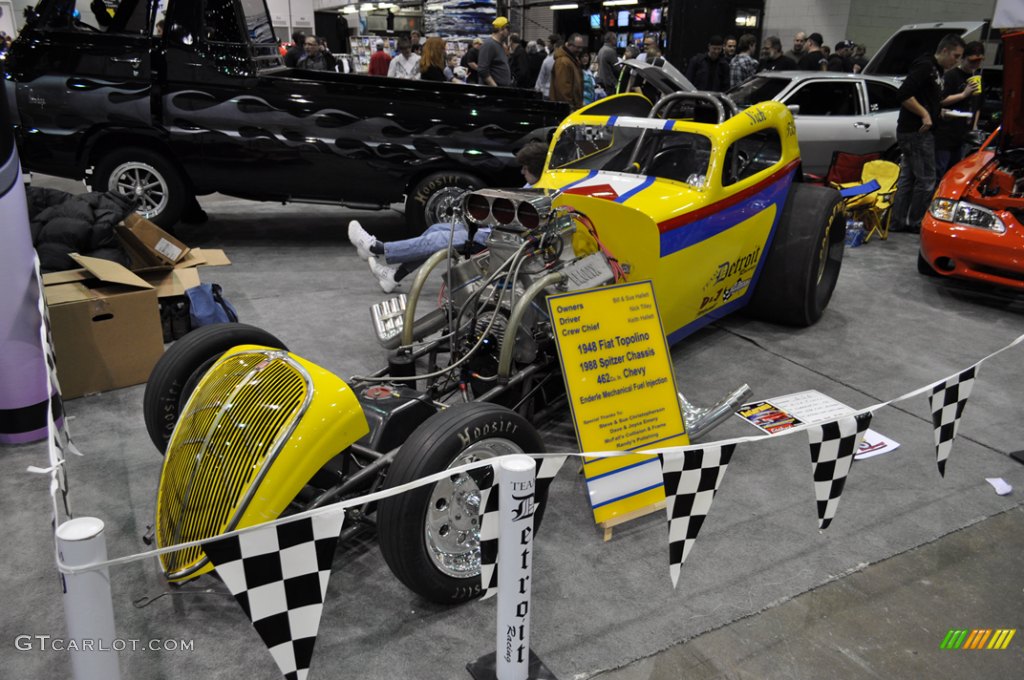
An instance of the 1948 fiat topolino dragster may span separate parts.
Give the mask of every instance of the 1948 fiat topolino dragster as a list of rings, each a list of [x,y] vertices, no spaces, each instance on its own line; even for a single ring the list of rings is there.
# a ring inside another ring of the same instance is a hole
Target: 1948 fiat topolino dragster
[[[738,112],[727,97],[705,93],[675,93],[654,105],[638,94],[614,95],[570,116],[555,133],[543,177],[534,189],[473,191],[452,219],[465,219],[469,229],[492,227],[484,252],[439,251],[421,268],[407,295],[374,306],[371,317],[380,341],[390,349],[388,366],[373,376],[345,380],[287,351],[277,337],[240,323],[204,327],[176,342],[157,365],[147,385],[144,406],[147,428],[156,446],[166,453],[157,502],[156,535],[159,546],[168,546],[271,520],[290,510],[319,506],[389,487],[480,458],[545,449],[533,423],[565,407],[564,385],[544,296],[625,281],[652,280],[665,331],[673,343],[712,320],[742,307],[763,318],[793,325],[814,324],[828,304],[841,265],[845,225],[837,192],[801,183],[798,145],[790,112],[772,101]],[[425,598],[441,602],[461,601],[479,594],[479,488],[469,476],[454,477],[350,512],[343,536],[373,526],[388,565],[406,585]],[[211,570],[200,547],[171,552],[161,557],[167,579],[177,583]],[[691,438],[725,417],[744,395],[738,390],[711,409],[694,409],[680,396]],[[431,271],[443,263],[444,292],[438,309],[418,315],[420,292]]]

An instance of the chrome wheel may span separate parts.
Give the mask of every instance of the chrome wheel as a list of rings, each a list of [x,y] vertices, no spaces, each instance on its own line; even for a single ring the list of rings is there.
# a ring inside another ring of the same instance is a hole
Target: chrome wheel
[[[430,195],[424,208],[424,212],[428,225],[439,223],[449,219],[467,189],[455,186],[449,186],[441,189]]]
[[[457,578],[469,578],[480,573],[479,522],[481,492],[476,482],[468,474],[456,474],[436,484],[431,492],[424,529],[427,549],[432,562],[445,575]],[[506,439],[488,439],[477,442],[466,449],[451,462],[449,468],[494,457],[524,452],[515,443]],[[487,470],[486,474],[491,475],[493,471]]]
[[[123,195],[135,202],[135,209],[142,217],[149,219],[162,213],[168,206],[170,192],[166,178],[153,166],[139,161],[129,161],[119,165],[110,173],[107,190]]]

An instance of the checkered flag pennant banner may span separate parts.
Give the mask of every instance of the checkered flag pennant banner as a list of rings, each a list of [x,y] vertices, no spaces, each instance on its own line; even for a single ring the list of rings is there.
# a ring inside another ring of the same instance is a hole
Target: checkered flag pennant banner
[[[552,456],[550,457],[540,457],[534,458],[537,462],[536,481],[537,485],[536,496],[539,498],[547,498],[548,491],[555,477],[562,467],[568,456]]]
[[[480,489],[480,529],[481,587],[482,591],[481,600],[487,599],[497,594],[497,564],[499,532],[499,500],[498,485],[495,481],[494,467],[471,471],[469,474],[477,483]],[[552,482],[568,456],[535,457],[537,464],[535,497],[545,497]]]
[[[685,561],[709,512],[714,496],[719,488],[736,445],[730,444],[663,454],[662,461],[669,539],[670,573],[674,589],[677,584],[682,565]]]
[[[64,411],[57,371],[51,331],[51,326],[43,292],[43,285],[38,254],[34,261],[36,283],[38,290],[38,309],[40,317],[40,342],[43,350],[47,373],[46,393],[50,400],[47,410],[48,456],[50,464],[48,468],[29,467],[28,472],[52,474],[50,491],[55,500],[58,492],[61,494],[65,513],[68,517],[72,516],[68,499],[68,488],[66,464],[66,453],[70,452],[78,456],[82,455],[71,438]],[[55,507],[54,524],[58,523]]]
[[[287,680],[304,680],[308,674],[337,543],[345,513],[340,511],[248,532],[204,544],[204,549],[219,575],[251,621]]]
[[[494,468],[484,468],[490,473],[480,485],[480,536],[479,540],[481,567],[481,583],[482,595],[480,599],[487,599],[497,594],[497,571],[496,566],[498,550],[499,520],[499,500],[498,485],[495,481]]]
[[[809,426],[807,430],[809,439],[815,492],[820,529],[827,529],[836,513],[839,500],[856,453],[870,424],[873,415],[869,412],[829,422]]]
[[[950,454],[954,440],[957,434],[961,418],[974,384],[978,365],[977,364],[935,386],[929,398],[934,428],[937,462],[940,475],[944,477],[946,461]]]

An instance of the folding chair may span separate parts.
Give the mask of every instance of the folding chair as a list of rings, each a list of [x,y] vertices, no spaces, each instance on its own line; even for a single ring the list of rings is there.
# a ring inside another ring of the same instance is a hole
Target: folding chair
[[[853,219],[860,219],[866,226],[865,243],[876,233],[880,240],[887,240],[891,216],[891,209],[900,172],[898,164],[882,160],[873,160],[864,164],[859,182],[852,182],[832,184],[843,193],[848,216]]]
[[[867,163],[881,158],[881,154],[877,153],[861,154],[855,154],[847,152],[835,151],[833,155],[828,169],[824,177],[809,174],[805,174],[805,182],[834,186],[841,183],[856,182],[862,175],[863,166]]]

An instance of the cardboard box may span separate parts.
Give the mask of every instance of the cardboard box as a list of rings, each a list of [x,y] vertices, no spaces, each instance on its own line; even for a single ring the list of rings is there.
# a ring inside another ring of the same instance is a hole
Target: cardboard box
[[[183,296],[185,289],[200,285],[197,266],[222,266],[232,264],[222,250],[190,248],[151,222],[134,213],[115,227],[119,240],[131,259],[130,269],[155,287],[159,298]]]
[[[59,378],[64,399],[145,382],[163,352],[163,340],[157,300],[157,290],[149,283],[119,264],[107,260],[71,255],[84,268],[44,275],[44,294],[49,310]]]
[[[164,336],[158,299],[175,302],[174,298],[184,298],[186,290],[200,284],[197,266],[231,264],[222,250],[190,248],[138,214],[132,214],[116,227],[116,233],[131,259],[131,270],[108,260],[71,255],[83,268],[44,275],[44,292],[50,314],[62,393],[65,399],[145,382],[163,351]]]
[[[121,241],[133,259],[133,268],[164,265],[173,267],[183,260],[190,251],[189,247],[166,232],[153,223],[143,218],[136,213],[132,213],[119,224],[115,228]]]

